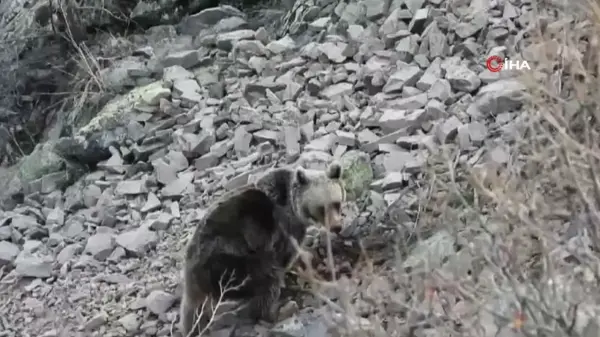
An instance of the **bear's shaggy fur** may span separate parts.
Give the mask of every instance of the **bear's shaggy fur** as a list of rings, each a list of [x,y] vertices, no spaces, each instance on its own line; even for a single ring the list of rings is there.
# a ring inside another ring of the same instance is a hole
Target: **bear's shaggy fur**
[[[202,329],[194,325],[203,302],[214,303],[221,293],[219,283],[231,277],[233,285],[238,285],[245,281],[242,287],[225,294],[227,299],[246,300],[252,320],[274,321],[276,313],[275,305],[279,298],[286,266],[296,254],[296,247],[293,242],[302,243],[309,225],[328,226],[330,230],[338,230],[341,225],[341,204],[345,199],[345,192],[340,181],[342,168],[338,163],[332,163],[326,171],[310,170],[302,168],[278,168],[267,172],[253,184],[228,192],[209,208],[201,223],[197,227],[186,249],[183,272],[183,291],[181,309],[181,328],[185,337]],[[201,317],[199,325],[203,326],[208,322],[206,317]],[[211,305],[206,305],[203,312],[210,315]]]

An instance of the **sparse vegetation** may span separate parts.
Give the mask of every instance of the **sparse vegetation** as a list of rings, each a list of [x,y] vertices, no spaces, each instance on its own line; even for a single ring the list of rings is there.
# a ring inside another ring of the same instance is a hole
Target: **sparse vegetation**
[[[218,298],[207,297],[203,302],[200,308],[197,309],[196,316],[197,317],[192,330],[186,337],[195,337],[198,330],[197,336],[205,336],[210,329],[222,318],[227,315],[236,315],[240,308],[235,301],[228,301],[226,298],[230,292],[239,290],[240,288],[244,287],[249,278],[247,278],[238,284],[233,284],[235,273],[225,273],[221,276],[221,281],[219,282],[220,294]],[[225,276],[229,274],[229,278]]]

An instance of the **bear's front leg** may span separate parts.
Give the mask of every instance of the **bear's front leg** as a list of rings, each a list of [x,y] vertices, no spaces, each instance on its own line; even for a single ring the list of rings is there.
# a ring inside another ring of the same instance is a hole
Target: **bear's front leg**
[[[276,322],[278,311],[278,303],[281,293],[281,285],[283,281],[284,270],[280,268],[273,268],[270,273],[259,275],[253,278],[253,283],[256,287],[254,289],[254,295],[249,302],[250,317],[256,321],[263,320],[272,323]]]

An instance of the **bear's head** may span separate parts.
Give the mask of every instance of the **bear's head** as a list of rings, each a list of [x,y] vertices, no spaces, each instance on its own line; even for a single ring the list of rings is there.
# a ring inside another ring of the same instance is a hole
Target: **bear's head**
[[[296,214],[306,223],[320,227],[324,227],[334,232],[338,232],[342,229],[341,208],[342,204],[345,200],[346,194],[341,182],[342,168],[339,163],[334,162],[324,171],[307,169],[300,167],[296,168],[294,176],[294,184],[292,196]]]

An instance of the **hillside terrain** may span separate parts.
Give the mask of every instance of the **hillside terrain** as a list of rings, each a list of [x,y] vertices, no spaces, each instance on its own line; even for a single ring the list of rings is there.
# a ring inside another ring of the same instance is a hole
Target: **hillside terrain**
[[[304,0],[273,2],[148,1],[64,2],[6,0],[0,1],[0,91],[0,337],[177,336],[183,249],[206,208],[225,191],[242,186],[270,168],[291,165],[321,169],[334,160],[342,162],[348,200],[344,206],[344,229],[336,236],[311,227],[305,247],[313,256],[315,270],[290,270],[279,322],[273,325],[221,324],[206,335],[294,337],[372,336],[597,337],[599,321],[600,164],[600,116],[598,112],[599,8],[596,3],[569,3],[523,0]],[[518,69],[499,68],[498,60],[520,65]],[[334,281],[328,263],[330,245],[334,261]]]

